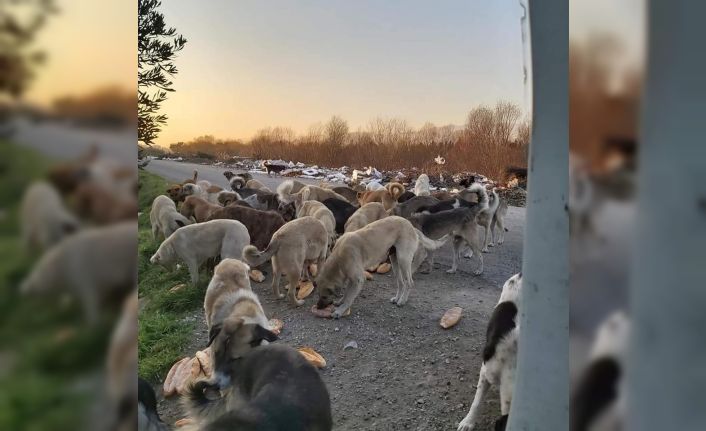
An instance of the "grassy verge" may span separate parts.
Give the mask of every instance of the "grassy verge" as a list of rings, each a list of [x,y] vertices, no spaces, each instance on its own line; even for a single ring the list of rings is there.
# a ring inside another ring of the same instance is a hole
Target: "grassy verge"
[[[165,377],[171,365],[186,353],[186,347],[193,337],[196,322],[188,318],[201,310],[205,291],[203,287],[207,281],[204,274],[197,287],[191,286],[188,273],[185,267],[173,272],[151,264],[149,259],[159,246],[159,241],[152,240],[149,219],[150,206],[155,197],[164,193],[168,185],[167,181],[156,175],[140,170],[139,175],[140,188],[139,199],[140,214],[139,219],[139,265],[138,269],[139,291],[142,305],[139,321],[139,375],[152,381],[159,381]],[[187,285],[173,293],[169,289],[179,284]]]
[[[31,182],[43,178],[51,162],[33,151],[4,141],[0,142],[0,429],[15,430],[25,429],[40,430],[75,429],[84,419],[91,397],[85,384],[104,370],[106,348],[112,326],[108,316],[98,327],[88,328],[83,321],[83,315],[75,304],[65,303],[54,298],[20,296],[16,286],[28,274],[38,257],[30,255],[24,251],[20,240],[18,211],[23,192]]]

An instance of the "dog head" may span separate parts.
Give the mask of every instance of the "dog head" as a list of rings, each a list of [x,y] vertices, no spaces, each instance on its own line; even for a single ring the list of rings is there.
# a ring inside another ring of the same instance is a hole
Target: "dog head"
[[[227,179],[229,182],[231,178],[235,176],[235,174],[231,171],[225,171],[223,174]]]
[[[175,202],[179,202],[179,201],[183,200],[182,191],[182,186],[178,184],[173,185],[167,189],[167,193],[171,199]]]
[[[285,204],[280,202],[279,206],[278,211],[283,218],[287,222],[296,219],[296,211],[294,203]]]
[[[218,193],[217,199],[218,201],[222,206],[226,206],[236,201],[240,200],[240,196],[236,193],[234,192],[222,191]]]
[[[247,181],[241,176],[234,176],[229,180],[230,188],[234,191],[235,191],[245,187]]]
[[[176,261],[175,254],[170,242],[164,241],[155,253],[150,259],[150,263],[154,264],[158,264],[168,269],[172,269]]]
[[[201,190],[201,187],[195,184],[190,183],[188,184],[184,184],[182,187],[182,193],[183,197],[199,194]]]
[[[278,339],[277,335],[272,332],[268,329],[254,323],[245,323],[242,317],[238,317],[230,316],[221,323],[216,324],[212,326],[209,332],[209,340],[208,344],[211,348],[214,370],[217,377],[227,375],[231,362],[243,357],[253,349],[261,345],[263,341],[272,342]]]

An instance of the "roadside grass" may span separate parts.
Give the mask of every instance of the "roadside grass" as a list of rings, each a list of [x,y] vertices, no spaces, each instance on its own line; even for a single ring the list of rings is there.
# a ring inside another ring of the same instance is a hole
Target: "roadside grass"
[[[138,262],[138,287],[141,304],[139,319],[139,375],[153,382],[162,381],[172,364],[185,355],[193,353],[185,351],[192,338],[196,326],[194,319],[189,318],[194,314],[201,312],[208,276],[202,272],[198,287],[191,286],[188,272],[185,267],[173,271],[152,264],[148,261],[160,245],[161,237],[156,241],[152,239],[149,217],[150,206],[155,197],[165,192],[169,184],[164,178],[140,169],[139,174],[140,187],[138,200],[140,211],[138,222],[139,229]],[[170,291],[171,288],[180,284],[186,285],[175,291]]]
[[[22,195],[30,183],[44,177],[51,162],[34,151],[0,140],[0,367],[0,429],[16,430],[23,429],[41,430],[74,429],[85,420],[85,412],[91,400],[90,391],[85,385],[104,370],[106,349],[112,327],[110,319],[106,316],[97,327],[87,327],[83,321],[83,315],[76,303],[67,303],[48,297],[20,296],[17,287],[39,257],[28,253],[22,247],[19,230],[19,207]],[[84,386],[77,388],[77,382],[84,382]]]

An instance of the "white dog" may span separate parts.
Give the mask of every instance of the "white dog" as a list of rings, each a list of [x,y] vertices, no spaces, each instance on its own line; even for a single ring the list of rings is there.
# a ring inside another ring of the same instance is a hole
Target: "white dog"
[[[152,237],[156,240],[160,234],[166,239],[175,231],[181,227],[191,224],[191,221],[179,213],[173,200],[165,195],[160,195],[155,198],[152,204],[150,215],[150,221],[152,229]]]
[[[186,262],[192,282],[195,286],[199,277],[199,268],[206,260],[219,256],[223,259],[228,258],[241,259],[243,248],[250,243],[250,236],[245,226],[240,221],[225,219],[218,219],[183,227],[176,231],[162,243],[156,253],[149,259],[152,264],[160,264],[168,268],[176,264],[178,259]]]
[[[55,188],[46,182],[37,182],[30,186],[23,196],[20,212],[22,235],[25,244],[28,250],[43,251],[57,243],[66,236],[79,229],[79,220],[67,210]]]
[[[430,196],[430,183],[428,175],[423,173],[417,179],[415,183],[414,192],[416,196]]]
[[[87,228],[66,239],[46,252],[35,266],[33,270],[20,286],[20,292],[24,294],[35,293],[47,294],[68,290],[82,303],[88,323],[95,323],[98,319],[100,309],[102,305],[111,305],[105,302],[118,292],[122,298],[133,290],[136,283],[137,265],[137,225],[130,221],[99,228]]]
[[[469,431],[474,429],[478,416],[481,403],[491,385],[499,387],[501,416],[496,423],[496,429],[504,429],[504,424],[507,420],[511,404],[515,377],[517,353],[517,346],[519,335],[520,296],[522,285],[522,274],[519,273],[508,279],[503,286],[499,301],[494,310],[488,323],[485,347],[483,351],[483,362],[480,372],[476,392],[468,414],[459,424],[458,431]]]

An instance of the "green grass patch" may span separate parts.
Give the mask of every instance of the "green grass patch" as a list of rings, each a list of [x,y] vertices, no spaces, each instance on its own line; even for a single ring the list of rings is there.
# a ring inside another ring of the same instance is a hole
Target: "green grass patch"
[[[155,197],[165,192],[169,184],[165,179],[140,169],[139,174],[140,189],[139,194],[140,215],[138,219],[139,229],[138,289],[142,304],[139,321],[139,371],[140,375],[154,382],[164,379],[170,367],[181,357],[195,353],[186,351],[187,345],[193,337],[195,329],[195,322],[188,318],[202,309],[205,291],[204,286],[208,283],[207,276],[203,273],[198,287],[191,286],[188,272],[184,266],[178,270],[171,271],[159,266],[152,265],[149,260],[159,246],[159,242],[152,239],[149,218],[150,206]],[[174,292],[169,289],[179,284],[186,284],[183,288]]]

